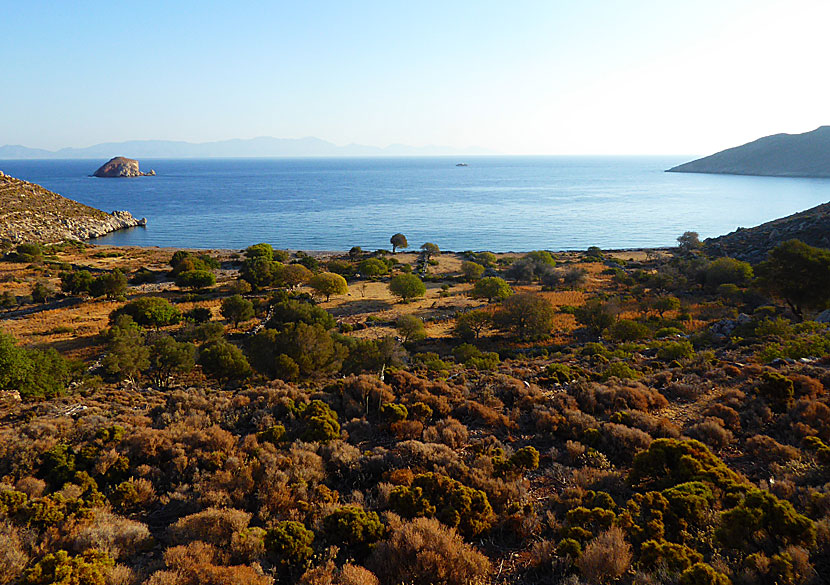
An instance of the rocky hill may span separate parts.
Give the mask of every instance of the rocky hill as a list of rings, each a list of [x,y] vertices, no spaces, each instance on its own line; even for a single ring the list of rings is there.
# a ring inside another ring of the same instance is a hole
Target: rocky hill
[[[144,173],[139,170],[139,161],[119,156],[111,159],[106,163],[97,169],[92,175],[100,178],[125,178],[145,176],[153,176],[156,174],[154,170]]]
[[[0,172],[0,241],[53,243],[68,239],[83,240],[99,237],[108,233],[126,228],[146,225],[146,219],[136,219],[128,211],[116,211],[109,213],[84,205],[56,194],[38,185],[8,176]]]
[[[755,263],[764,260],[767,252],[782,242],[792,239],[798,239],[812,246],[830,248],[830,202],[783,218],[774,220],[753,228],[741,228],[727,235],[705,240],[704,245],[709,254],[728,256]]]
[[[749,143],[722,151],[712,155],[674,167],[667,172],[680,172],[791,177],[830,177],[830,126],[823,126],[812,131],[800,134],[778,134],[761,138]]]

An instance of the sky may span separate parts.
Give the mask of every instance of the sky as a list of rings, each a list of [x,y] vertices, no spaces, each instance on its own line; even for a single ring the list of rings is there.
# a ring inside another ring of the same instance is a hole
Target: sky
[[[830,53],[830,1],[702,0],[691,2],[656,0],[369,1],[245,2],[144,1],[139,3],[0,0],[0,143],[51,149],[127,140],[159,139],[197,142],[263,136],[294,138],[313,136],[339,144],[480,147],[507,154],[707,154],[769,134],[805,132],[830,122],[830,77],[825,60]]]

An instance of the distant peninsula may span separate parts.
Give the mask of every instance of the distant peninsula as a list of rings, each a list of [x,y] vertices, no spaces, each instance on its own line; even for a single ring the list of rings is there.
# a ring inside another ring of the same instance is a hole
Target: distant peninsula
[[[139,161],[119,156],[111,159],[106,163],[97,169],[92,175],[100,178],[128,178],[144,176],[155,176],[155,171],[151,170],[148,172],[141,172],[139,168]]]
[[[66,240],[84,240],[96,238],[121,229],[146,225],[146,219],[136,219],[128,211],[115,211],[108,213],[63,197],[36,184],[11,177],[0,171],[0,242],[54,243]]]
[[[64,148],[54,151],[15,145],[0,146],[0,160],[25,159],[98,159],[111,157],[114,152],[128,152],[136,158],[228,158],[259,157],[350,157],[373,156],[450,156],[499,154],[493,151],[477,147],[459,148],[440,146],[431,146],[416,147],[397,144],[381,147],[353,144],[342,146],[314,137],[291,139],[268,137],[258,137],[250,139],[235,139],[201,143],[161,140],[142,140],[99,144],[82,148]]]
[[[803,177],[826,178],[830,177],[830,126],[822,126],[812,131],[800,134],[778,134],[764,137],[749,143],[729,149],[668,169],[668,172],[749,175],[784,177]]]

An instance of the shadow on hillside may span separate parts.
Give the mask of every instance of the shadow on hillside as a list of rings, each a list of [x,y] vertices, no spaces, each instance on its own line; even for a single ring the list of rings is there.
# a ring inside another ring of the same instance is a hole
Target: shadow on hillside
[[[366,299],[359,299],[361,300],[348,301],[328,310],[333,316],[338,317],[348,316],[357,314],[368,313],[373,313],[391,309],[394,306],[389,301]]]

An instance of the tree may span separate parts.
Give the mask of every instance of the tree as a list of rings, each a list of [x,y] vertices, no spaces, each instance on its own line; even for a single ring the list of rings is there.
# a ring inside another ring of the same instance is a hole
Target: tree
[[[483,276],[485,269],[483,265],[470,261],[464,261],[461,266],[461,270],[465,280],[471,282],[479,279]]]
[[[678,246],[681,251],[687,253],[700,248],[702,245],[699,238],[699,233],[692,231],[687,231],[677,238]]]
[[[402,342],[406,343],[410,341],[418,341],[426,338],[426,333],[423,320],[416,316],[410,314],[408,315],[401,315],[396,321],[396,328],[402,338]]]
[[[289,323],[302,322],[308,324],[318,324],[327,330],[332,329],[336,324],[334,317],[327,311],[323,308],[309,302],[304,302],[294,299],[289,299],[273,305],[271,319],[267,322],[266,327],[280,329]]]
[[[390,281],[388,286],[391,293],[401,298],[404,303],[415,298],[424,296],[426,292],[426,288],[424,284],[417,275],[404,273],[394,276]]]
[[[156,329],[177,323],[181,320],[181,312],[164,298],[158,297],[143,297],[130,302],[110,314],[110,320],[114,322],[119,315],[125,314],[130,316],[138,325],[155,327]]]
[[[753,276],[753,271],[751,265],[746,262],[727,257],[721,257],[711,262],[704,270],[704,276],[706,288],[710,290],[714,290],[722,284],[734,284],[738,286],[744,286],[750,283]]]
[[[436,244],[429,242],[425,242],[420,248],[423,254],[428,262],[433,256],[440,254],[440,249]]]
[[[555,310],[548,300],[539,295],[531,293],[521,293],[507,298],[503,302],[499,310],[494,317],[494,321],[500,329],[513,332],[516,336],[523,339],[536,338],[549,334],[553,326]]]
[[[86,270],[80,270],[72,272],[62,272],[59,274],[61,281],[61,291],[71,294],[89,294],[93,280],[91,273]]]
[[[259,290],[271,286],[275,280],[275,276],[283,265],[268,258],[263,256],[255,256],[245,260],[240,272],[241,278],[249,283],[254,290]]]
[[[181,288],[200,289],[206,288],[212,286],[216,283],[216,277],[211,271],[205,270],[191,270],[180,273],[175,280],[177,286]]]
[[[455,334],[459,337],[466,340],[477,340],[485,330],[489,329],[493,324],[493,319],[491,314],[483,310],[474,310],[461,314],[457,319],[455,329]]]
[[[151,378],[154,384],[161,388],[168,388],[169,380],[174,373],[184,374],[191,371],[195,365],[196,353],[196,347],[190,343],[176,341],[172,336],[165,334],[155,335],[149,345],[150,357]]]
[[[781,244],[768,253],[768,259],[757,266],[758,283],[765,292],[775,298],[783,300],[799,318],[803,320],[804,310],[820,310],[830,305],[830,250],[810,246],[798,240],[790,240]]]
[[[473,287],[470,295],[474,298],[487,298],[488,302],[492,302],[494,299],[499,300],[503,300],[507,298],[512,294],[512,290],[505,280],[499,277],[486,277],[477,281]]]
[[[249,320],[254,317],[254,310],[253,303],[239,295],[234,295],[223,300],[220,311],[223,317],[234,323],[234,328],[237,328],[240,322]]]
[[[363,254],[363,249],[359,246],[353,246],[348,253],[349,259],[354,262],[361,258]]]
[[[133,381],[142,372],[148,369],[150,365],[150,350],[145,344],[145,334],[131,316],[127,314],[122,314],[115,319],[114,323],[106,332],[104,336],[107,341],[107,352],[103,359],[103,366],[107,373],[120,379],[126,379]]]
[[[242,352],[239,348],[224,340],[219,340],[201,348],[199,359],[199,363],[206,374],[212,375],[221,380],[240,380],[246,378],[250,373],[250,365]]]
[[[377,258],[370,258],[362,261],[358,266],[358,272],[365,277],[374,278],[388,273],[388,267],[385,262]]]
[[[325,296],[327,302],[331,295],[342,295],[348,293],[348,286],[346,281],[341,275],[329,272],[323,272],[312,277],[309,282],[309,286],[318,293]]]
[[[90,284],[88,290],[92,296],[96,297],[105,296],[110,299],[116,298],[124,294],[127,289],[127,278],[120,270],[116,269],[111,272],[100,275],[93,280]]]
[[[408,247],[408,243],[406,237],[400,233],[396,233],[390,238],[390,242],[393,247],[393,255],[398,247],[403,249]]]
[[[291,290],[301,285],[309,282],[313,277],[312,271],[302,264],[291,264],[287,265],[278,265],[274,270],[274,281]]]
[[[337,372],[340,368],[347,354],[346,347],[334,339],[324,327],[318,324],[311,325],[301,322],[286,324],[281,330],[265,329],[261,331],[251,339],[249,351],[252,362],[256,369],[271,377],[283,377],[290,363],[280,356],[288,356],[296,365],[299,373],[304,376]]]
[[[54,291],[53,291],[42,282],[37,282],[32,288],[31,294],[32,300],[36,303],[42,304],[47,302]]]
[[[665,312],[679,309],[681,305],[680,301],[676,296],[665,295],[656,299],[652,305],[655,310],[657,310],[661,318],[663,318]]]
[[[247,258],[264,258],[270,261],[274,259],[274,254],[273,247],[267,243],[260,243],[258,244],[252,245],[247,248],[244,253]]]
[[[604,330],[611,326],[616,320],[616,313],[610,305],[598,299],[591,299],[574,311],[574,315],[578,323],[584,325],[594,336],[601,336]]]

